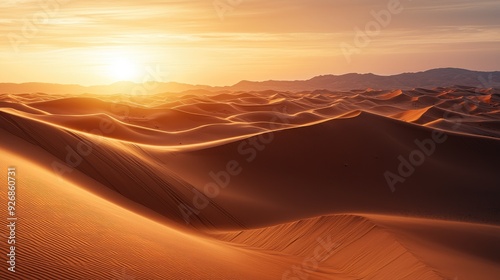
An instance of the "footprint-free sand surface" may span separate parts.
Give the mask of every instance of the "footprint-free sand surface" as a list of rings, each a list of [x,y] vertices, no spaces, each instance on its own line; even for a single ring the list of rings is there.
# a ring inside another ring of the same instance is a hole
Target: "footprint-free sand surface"
[[[273,91],[249,92],[224,92],[192,91],[179,94],[159,94],[144,96],[112,95],[0,94],[0,148],[1,216],[7,218],[7,168],[16,167],[16,274],[7,270],[7,230],[3,230],[1,279],[410,279],[500,280],[500,93],[496,89],[444,88],[385,91],[374,90],[335,92],[323,90],[296,93]]]

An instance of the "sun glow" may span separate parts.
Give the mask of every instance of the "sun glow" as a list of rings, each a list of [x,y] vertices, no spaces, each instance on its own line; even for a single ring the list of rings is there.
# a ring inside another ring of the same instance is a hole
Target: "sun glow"
[[[130,59],[126,58],[118,58],[111,60],[107,67],[108,75],[114,79],[119,80],[133,80],[137,78],[138,74],[138,66],[135,62]]]

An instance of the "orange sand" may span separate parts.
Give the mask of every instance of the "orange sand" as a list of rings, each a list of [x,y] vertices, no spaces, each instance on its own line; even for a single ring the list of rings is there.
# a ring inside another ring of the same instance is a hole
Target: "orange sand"
[[[447,279],[500,279],[500,178],[498,172],[500,153],[500,94],[494,90],[477,90],[457,87],[431,90],[366,91],[289,93],[273,91],[255,92],[188,92],[184,94],[159,94],[143,97],[96,95],[0,94],[0,165],[1,217],[7,217],[6,168],[17,167],[17,262],[15,274],[8,272],[6,262],[0,270],[0,279]],[[406,158],[417,149],[416,140],[432,139],[433,131],[439,131],[446,137],[403,183],[396,183],[393,193],[384,176],[387,171],[398,173],[399,156]],[[6,260],[7,244],[2,240],[1,252]]]

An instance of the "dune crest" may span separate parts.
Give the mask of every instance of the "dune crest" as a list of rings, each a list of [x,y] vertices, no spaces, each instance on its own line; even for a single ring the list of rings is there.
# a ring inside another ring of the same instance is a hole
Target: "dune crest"
[[[455,279],[495,279],[500,273],[500,223],[498,161],[500,157],[500,93],[496,90],[465,87],[400,90],[357,90],[337,92],[323,90],[296,92],[265,91],[161,93],[147,96],[16,94],[0,94],[0,148],[7,161],[2,161],[2,168],[17,166],[19,174],[20,211],[25,231],[19,231],[19,254],[23,259],[18,278],[8,278],[7,270],[0,270],[1,279],[34,279],[33,274],[42,278],[111,279],[128,275],[137,279],[164,279],[165,275],[178,279]],[[7,189],[2,187],[0,194],[5,197]]]

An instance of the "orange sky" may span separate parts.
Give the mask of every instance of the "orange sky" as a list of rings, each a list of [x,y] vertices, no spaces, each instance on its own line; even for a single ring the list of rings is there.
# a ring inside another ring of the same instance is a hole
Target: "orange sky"
[[[154,68],[169,73],[163,82],[174,81],[196,84],[227,85],[243,80],[294,79],[305,79],[322,74],[339,74],[351,72],[390,74],[441,67],[458,67],[476,70],[499,70],[500,50],[500,2],[496,0],[445,0],[441,1],[421,0],[237,0],[215,0],[221,10],[215,9],[213,0],[180,1],[176,0],[147,0],[143,1],[121,0],[102,1],[52,0],[5,0],[0,5],[0,33],[4,37],[0,41],[0,82],[31,82],[77,83],[85,85],[110,83],[120,80],[140,81],[152,76],[147,72]]]

